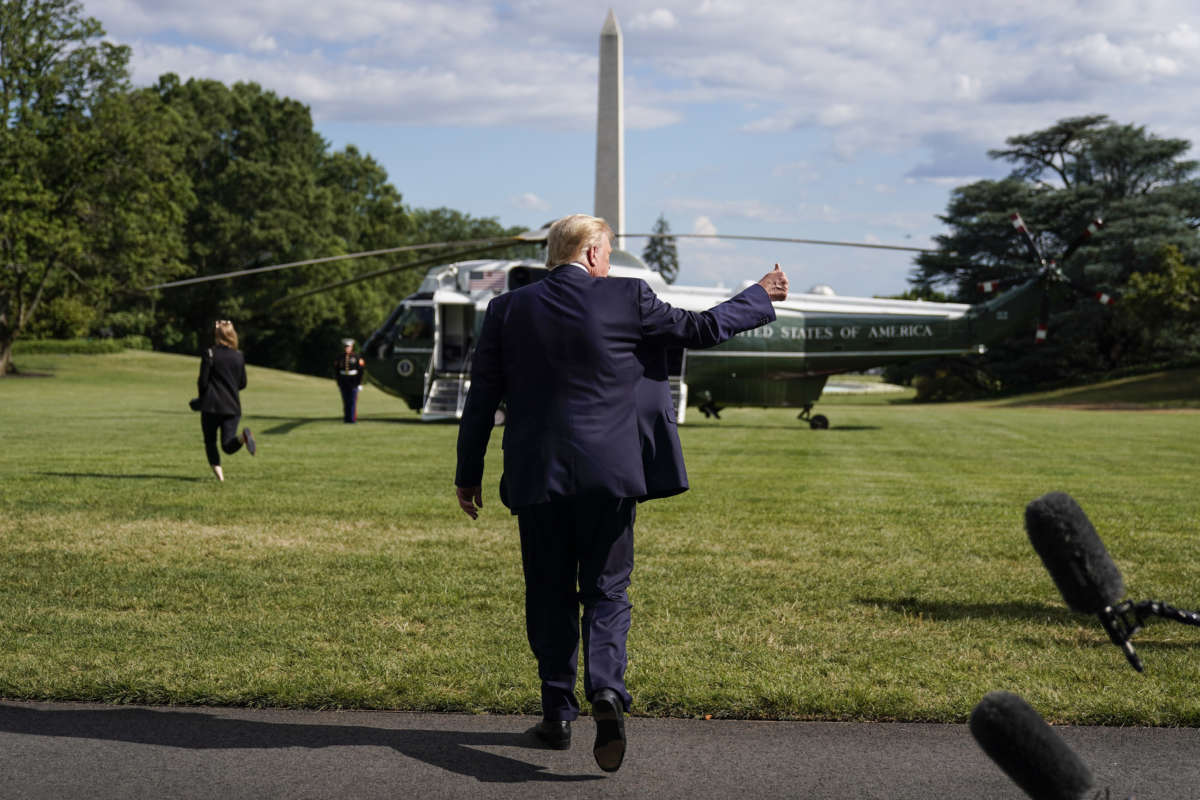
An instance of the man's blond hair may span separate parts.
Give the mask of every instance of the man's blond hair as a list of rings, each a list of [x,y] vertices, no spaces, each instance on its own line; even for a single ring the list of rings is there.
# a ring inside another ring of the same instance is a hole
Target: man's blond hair
[[[547,241],[547,265],[551,267],[578,260],[587,247],[599,246],[606,237],[611,240],[614,232],[604,219],[584,214],[574,214],[555,221],[549,231]]]
[[[236,350],[238,347],[238,336],[232,322],[228,320],[217,320],[214,325],[214,338],[215,344],[225,346]]]

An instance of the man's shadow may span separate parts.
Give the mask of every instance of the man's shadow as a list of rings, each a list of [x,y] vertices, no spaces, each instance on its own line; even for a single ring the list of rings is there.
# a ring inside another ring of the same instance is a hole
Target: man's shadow
[[[557,775],[546,772],[542,766],[476,749],[481,746],[539,747],[531,734],[504,732],[471,732],[438,730],[388,729],[356,725],[298,724],[223,718],[199,711],[164,711],[139,708],[85,709],[47,709],[0,703],[0,731],[18,734],[117,741],[191,749],[256,749],[347,746],[390,747],[406,756],[482,782],[515,783],[533,781],[573,782],[602,779],[596,775]]]

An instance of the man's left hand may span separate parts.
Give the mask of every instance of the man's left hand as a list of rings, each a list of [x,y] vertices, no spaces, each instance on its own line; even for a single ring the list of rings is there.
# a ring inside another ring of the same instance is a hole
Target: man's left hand
[[[788,279],[777,263],[776,263],[773,270],[766,275],[758,282],[766,291],[770,300],[775,301],[781,301],[786,299],[789,291]]]
[[[482,508],[482,501],[481,486],[475,486],[473,487],[456,487],[456,493],[459,505],[462,510],[473,519],[477,519],[479,510]]]

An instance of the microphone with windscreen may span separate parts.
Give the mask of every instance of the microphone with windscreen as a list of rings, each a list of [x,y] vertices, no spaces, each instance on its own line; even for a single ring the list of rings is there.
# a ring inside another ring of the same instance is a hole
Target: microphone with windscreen
[[[969,730],[981,748],[998,767],[1033,800],[1078,800],[1084,798],[1095,782],[1091,772],[1079,757],[1024,699],[1009,692],[995,691],[987,694],[972,711],[969,721]]]
[[[1085,513],[1068,494],[1053,491],[1033,501],[1026,508],[1025,521],[1029,539],[1070,609],[1077,612],[1097,615],[1113,643],[1120,647],[1135,670],[1143,672],[1143,664],[1129,640],[1140,629],[1148,616],[1157,616],[1200,627],[1200,613],[1176,609],[1158,601],[1122,601],[1125,591],[1122,577]]]

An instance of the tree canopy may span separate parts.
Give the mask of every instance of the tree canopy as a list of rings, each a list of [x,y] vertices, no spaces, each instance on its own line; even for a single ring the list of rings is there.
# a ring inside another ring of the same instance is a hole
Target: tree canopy
[[[380,164],[351,145],[335,153],[315,129],[307,106],[257,85],[163,76],[153,86],[135,89],[128,84],[128,48],[104,41],[100,22],[83,16],[78,0],[0,0],[0,88],[6,112],[0,147],[0,375],[10,368],[12,343],[20,335],[138,334],[149,337],[156,348],[195,353],[206,343],[215,318],[234,319],[251,362],[280,368],[324,373],[330,348],[343,336],[365,337],[421,281],[423,253],[332,262],[149,293],[140,288],[168,280],[419,243],[510,235],[518,231],[449,209],[408,209]],[[377,269],[413,263],[417,267],[278,304],[281,299]]]
[[[1160,276],[1170,265],[1163,254],[1171,252],[1181,265],[1200,263],[1200,184],[1195,177],[1198,162],[1184,158],[1191,145],[1187,140],[1156,137],[1139,126],[1118,124],[1101,115],[1064,119],[1047,129],[1009,138],[1005,148],[989,151],[989,156],[1014,164],[1004,180],[983,180],[953,189],[943,220],[950,232],[937,238],[939,251],[918,256],[911,283],[919,289],[948,288],[958,301],[974,303],[983,300],[982,281],[1019,277],[1035,267],[1024,242],[1009,223],[1010,214],[1021,213],[1045,257],[1057,260],[1096,217],[1104,220],[1104,227],[1060,265],[1072,279],[1119,296],[1129,292],[1135,275]],[[1162,337],[1137,328],[1154,328],[1161,320],[1147,317],[1135,325],[1127,312],[1116,313],[1066,291],[1052,295],[1052,335],[1047,345],[1032,347],[1033,333],[993,347],[984,364],[1009,389],[1118,368],[1152,357],[1187,356],[1190,346],[1185,338],[1176,340],[1177,347],[1162,347]]]
[[[12,344],[50,303],[79,313],[91,310],[97,315],[128,289],[180,272],[183,252],[181,222],[193,199],[186,181],[177,171],[179,118],[128,90],[128,48],[104,41],[100,22],[84,16],[76,0],[3,0],[0,4],[0,93],[5,118],[0,130],[0,376],[12,370]]]
[[[666,283],[671,284],[677,279],[679,270],[679,262],[675,238],[670,235],[670,226],[664,215],[660,213],[651,232],[658,236],[649,238],[642,254],[642,259],[648,267],[657,271],[661,274]]]

